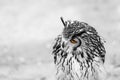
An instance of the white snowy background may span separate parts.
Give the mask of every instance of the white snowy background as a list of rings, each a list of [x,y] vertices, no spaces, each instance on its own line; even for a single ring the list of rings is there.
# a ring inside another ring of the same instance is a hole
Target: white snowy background
[[[107,53],[106,55],[106,59],[105,66],[107,73],[106,80],[120,80],[120,1],[118,0],[0,0],[0,80],[56,80],[54,79],[55,73],[55,69],[53,61],[53,57],[51,54],[51,46],[54,39],[57,35],[61,33],[63,26],[60,20],[60,17],[63,16],[65,20],[71,19],[72,20],[77,20],[86,22],[95,27],[99,33],[103,38],[106,42],[105,45]]]

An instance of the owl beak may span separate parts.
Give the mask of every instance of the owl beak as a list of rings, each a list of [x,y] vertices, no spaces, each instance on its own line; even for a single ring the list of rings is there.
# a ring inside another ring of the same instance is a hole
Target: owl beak
[[[67,24],[67,22],[63,20],[63,17],[60,17],[61,20],[65,28],[66,28]]]

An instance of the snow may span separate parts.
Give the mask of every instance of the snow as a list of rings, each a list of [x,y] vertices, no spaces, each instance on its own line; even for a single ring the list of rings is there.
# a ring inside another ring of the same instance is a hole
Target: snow
[[[120,74],[119,76],[120,68],[119,70],[120,65],[119,60],[120,54],[119,46],[120,48],[120,36],[119,38],[120,30],[119,24],[120,16],[120,5],[119,7],[120,1],[118,0],[91,0],[93,1],[85,0],[53,0],[4,0],[0,0],[0,80],[55,80],[55,69],[53,61],[53,58],[51,54],[51,46],[54,39],[58,34],[60,34],[63,28],[63,25],[60,20],[61,15],[66,20],[70,19],[73,20],[77,20],[84,21],[95,27],[99,33],[103,38],[106,42],[105,46],[107,52],[106,57],[105,68],[106,66],[107,75],[106,80],[120,80]]]

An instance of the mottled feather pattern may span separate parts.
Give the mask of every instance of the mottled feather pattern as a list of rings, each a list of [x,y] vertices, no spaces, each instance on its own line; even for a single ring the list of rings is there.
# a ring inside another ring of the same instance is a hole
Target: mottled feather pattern
[[[106,52],[102,41],[96,30],[92,27],[86,23],[77,21],[70,22],[72,21],[66,21],[67,24],[63,31],[61,35],[58,36],[55,40],[55,42],[53,48],[54,62],[56,66],[57,70],[56,76],[57,74],[57,80],[98,80],[99,74],[102,74],[103,70],[103,64],[105,60],[105,54]],[[76,38],[81,41],[80,45],[78,47],[78,44],[76,49],[74,49],[68,43],[69,39],[73,39]]]

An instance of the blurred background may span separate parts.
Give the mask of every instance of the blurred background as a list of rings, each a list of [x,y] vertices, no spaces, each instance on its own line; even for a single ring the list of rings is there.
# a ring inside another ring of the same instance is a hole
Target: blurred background
[[[120,57],[120,25],[120,1],[118,0],[0,0],[0,80],[56,80],[54,79],[55,73],[55,68],[53,62],[53,57],[51,54],[51,47],[55,37],[62,32],[63,26],[63,25],[60,20],[61,15],[66,20],[77,20],[89,23],[90,25],[95,27],[98,32],[103,38],[106,42],[105,45],[107,53],[106,55],[106,59],[105,66],[107,73],[106,80],[120,80],[120,61],[119,63]]]

